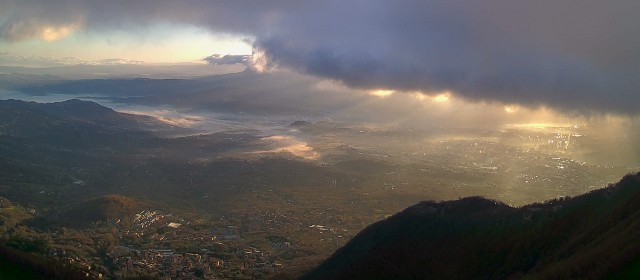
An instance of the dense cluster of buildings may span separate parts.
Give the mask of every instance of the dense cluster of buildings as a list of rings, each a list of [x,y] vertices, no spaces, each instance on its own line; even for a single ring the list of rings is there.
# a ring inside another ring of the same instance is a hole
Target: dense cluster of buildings
[[[144,276],[156,277],[162,279],[213,279],[217,277],[224,277],[225,261],[219,258],[213,257],[207,254],[185,253],[177,253],[170,249],[161,249],[137,250],[126,248],[119,248],[110,253],[113,263],[116,268],[113,273],[114,278],[125,279],[129,277]]]

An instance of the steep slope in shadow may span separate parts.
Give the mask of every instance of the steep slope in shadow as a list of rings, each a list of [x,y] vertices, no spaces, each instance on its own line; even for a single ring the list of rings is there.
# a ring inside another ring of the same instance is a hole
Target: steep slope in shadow
[[[495,201],[474,197],[445,202],[422,202],[365,229],[314,270],[301,279],[505,279],[509,278],[554,279],[601,279],[629,269],[640,254],[640,242],[637,238],[640,228],[640,173],[626,176],[617,184],[573,198],[566,198],[514,208]]]
[[[68,206],[61,211],[59,217],[53,219],[62,225],[77,227],[84,227],[88,226],[92,223],[122,220],[128,219],[136,213],[149,206],[149,204],[132,198],[120,195],[105,195]]]

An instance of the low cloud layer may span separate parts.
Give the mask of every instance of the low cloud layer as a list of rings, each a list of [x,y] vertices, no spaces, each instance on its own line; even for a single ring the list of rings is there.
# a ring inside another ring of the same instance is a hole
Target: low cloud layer
[[[639,113],[640,93],[640,22],[637,18],[640,2],[632,0],[605,2],[597,0],[518,1],[498,0],[477,1],[469,0],[431,1],[418,0],[394,1],[241,1],[207,1],[203,0],[175,1],[85,1],[75,0],[45,1],[35,4],[31,1],[3,0],[0,4],[0,34],[4,40],[23,40],[30,37],[42,37],[42,30],[51,30],[51,40],[72,31],[132,30],[152,24],[169,22],[199,26],[212,31],[245,35],[253,39],[256,50],[263,54],[267,67],[287,68],[303,73],[339,81],[354,88],[419,91],[427,94],[448,91],[468,100],[513,103],[534,107],[542,105],[562,110],[589,112]],[[215,57],[214,63],[225,63],[224,57]]]
[[[248,65],[251,63],[251,56],[249,55],[227,55],[215,54],[204,58],[203,61],[205,61],[210,64],[215,65],[239,64]]]

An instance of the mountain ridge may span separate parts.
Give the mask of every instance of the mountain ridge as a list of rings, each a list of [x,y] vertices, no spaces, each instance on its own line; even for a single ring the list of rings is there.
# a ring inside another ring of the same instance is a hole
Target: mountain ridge
[[[91,101],[87,101],[76,99],[50,103],[40,103],[11,99],[6,100],[0,100],[0,132],[7,134],[14,134],[18,136],[29,136],[40,135],[58,129],[68,129],[76,127],[80,128],[89,125],[98,126],[103,129],[130,131],[150,131],[156,129],[168,129],[173,127],[150,116],[136,115],[118,112],[112,109]]]
[[[561,198],[516,208],[491,200],[477,197],[441,202],[426,201],[412,206],[389,218],[367,227],[315,269],[300,279],[508,279],[512,278],[579,279],[599,279],[612,276],[636,263],[640,255],[640,242],[635,239],[640,228],[640,185],[640,173],[626,175],[616,184],[572,198]]]

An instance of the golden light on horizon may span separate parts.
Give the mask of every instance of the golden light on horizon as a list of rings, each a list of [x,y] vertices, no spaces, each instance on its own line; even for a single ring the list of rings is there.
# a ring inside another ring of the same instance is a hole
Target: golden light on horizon
[[[71,25],[55,26],[47,26],[43,27],[40,31],[39,38],[45,41],[50,42],[56,41],[64,38],[68,36],[72,33],[78,28],[78,24],[69,24]]]
[[[515,113],[516,112],[520,110],[519,106],[515,105],[506,105],[508,106],[504,106],[504,111],[509,114]]]
[[[433,97],[432,99],[434,102],[443,103],[450,101],[450,93],[446,92],[446,93],[439,94]]]
[[[379,97],[383,98],[386,97],[390,96],[396,92],[393,90],[372,90],[374,91],[369,91],[369,94]]]
[[[421,101],[424,101],[426,98],[427,97],[423,94],[419,92],[418,93],[414,93],[413,96],[417,99]]]
[[[504,126],[507,128],[527,129],[530,130],[539,130],[557,128],[562,128],[564,129],[572,127],[572,125],[567,123],[547,122],[532,122],[530,123],[526,123],[508,124]]]
[[[421,101],[428,101],[438,103],[446,103],[450,101],[451,101],[451,93],[447,91],[442,92],[430,93],[426,94],[422,92],[418,91],[414,92],[411,92],[411,95],[415,98]]]

